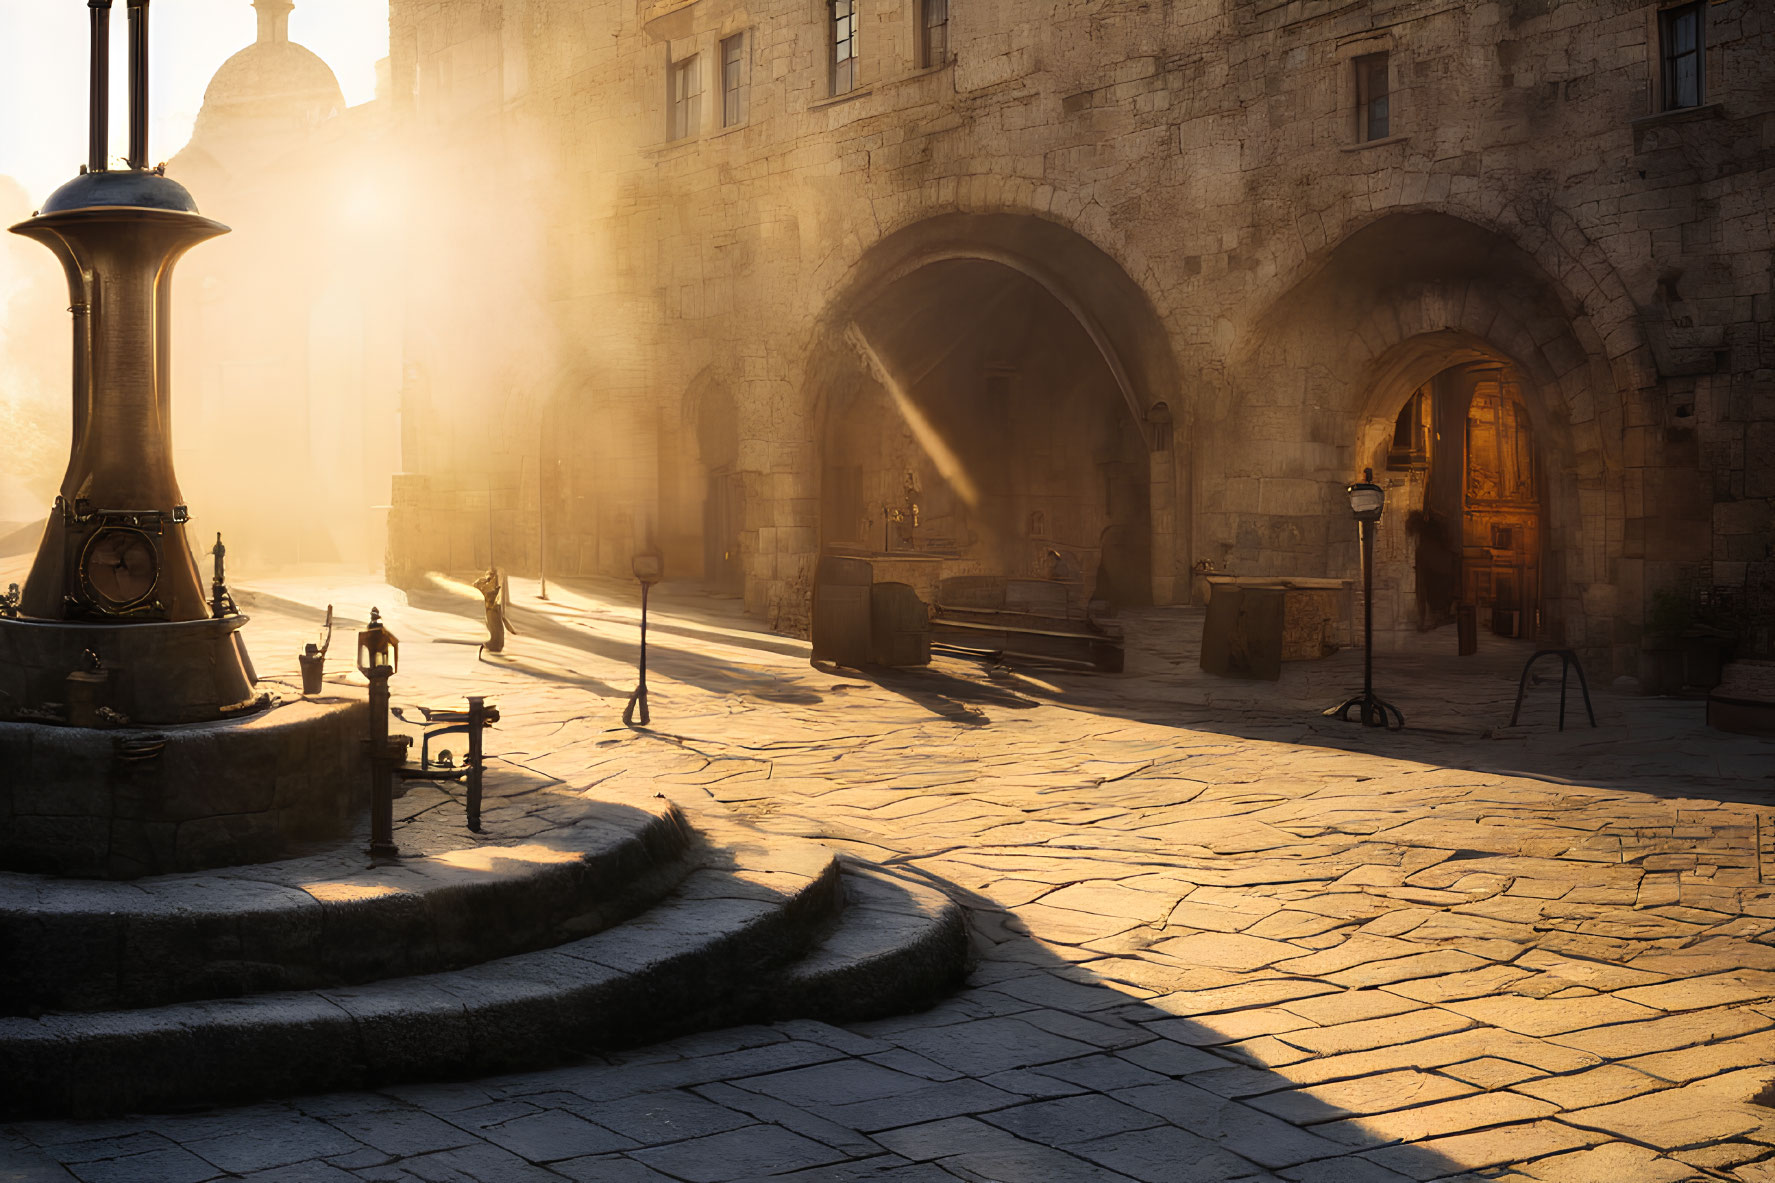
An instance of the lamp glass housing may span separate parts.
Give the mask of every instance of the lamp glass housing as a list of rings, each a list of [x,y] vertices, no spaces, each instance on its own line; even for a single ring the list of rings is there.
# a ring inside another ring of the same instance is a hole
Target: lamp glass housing
[[[1370,482],[1366,481],[1348,485],[1347,492],[1352,513],[1358,522],[1376,522],[1382,517],[1385,501],[1385,492],[1383,488]]]
[[[398,639],[382,624],[378,612],[373,610],[369,626],[358,633],[357,664],[358,670],[367,677],[372,669],[382,667],[398,670]]]

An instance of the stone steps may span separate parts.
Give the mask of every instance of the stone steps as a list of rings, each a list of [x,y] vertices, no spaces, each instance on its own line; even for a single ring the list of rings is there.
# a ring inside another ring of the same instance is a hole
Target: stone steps
[[[119,882],[0,873],[0,1015],[128,1009],[272,991],[340,986],[458,968],[591,935],[638,913],[674,887],[695,865],[692,834],[680,811],[660,797],[600,801],[502,770],[498,792],[489,794],[485,838],[467,834],[460,807],[429,785],[403,797],[400,841],[413,855],[393,865],[367,866],[365,832],[332,850],[277,862]]]
[[[0,1019],[0,1117],[88,1115],[238,1101],[260,1096],[367,1087],[397,1081],[481,1075],[549,1063],[599,1049],[633,1046],[695,1029],[800,1015],[835,1021],[873,1017],[928,1005],[959,982],[968,947],[960,910],[938,892],[857,865],[845,868],[830,851],[813,843],[759,834],[719,817],[691,818],[705,843],[706,865],[686,875],[669,897],[640,915],[597,934],[463,968],[341,988],[277,992],[145,1008]]]
[[[842,923],[803,959],[782,968],[769,986],[771,1019],[806,1018],[833,1023],[854,1022],[900,1014],[930,1005],[958,986],[970,949],[962,910],[944,893],[853,860],[842,859],[846,907]]]

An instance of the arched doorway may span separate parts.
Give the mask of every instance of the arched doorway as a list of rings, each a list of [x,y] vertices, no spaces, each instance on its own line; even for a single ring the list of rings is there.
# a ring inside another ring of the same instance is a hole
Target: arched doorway
[[[1389,214],[1358,228],[1330,249],[1288,289],[1256,312],[1229,369],[1225,395],[1197,416],[1205,555],[1224,571],[1272,574],[1278,569],[1347,578],[1360,575],[1359,551],[1340,490],[1369,466],[1388,487],[1388,509],[1377,530],[1373,628],[1381,648],[1409,642],[1423,624],[1446,619],[1445,601],[1480,600],[1482,624],[1577,648],[1593,669],[1617,668],[1621,571],[1633,574],[1621,527],[1626,503],[1619,431],[1627,402],[1582,306],[1530,255],[1503,234],[1457,217],[1428,211]],[[1424,509],[1428,474],[1387,470],[1395,438],[1409,451],[1399,420],[1402,405],[1447,372],[1473,379],[1490,371],[1499,399],[1481,403],[1480,434],[1498,438],[1496,460],[1521,455],[1511,472],[1466,488],[1466,404],[1444,419],[1444,446],[1462,443],[1463,456],[1440,467],[1450,486],[1428,504],[1445,515],[1453,595],[1443,586],[1419,609],[1418,537],[1407,529],[1411,514]],[[1360,636],[1359,602],[1352,610],[1351,635]]]
[[[957,575],[987,575],[1063,582],[1072,603],[1148,604],[1154,596],[1150,442],[1111,354],[1076,312],[1037,278],[1001,260],[944,256],[901,271],[855,305],[827,378],[820,529],[823,552],[862,555],[904,566],[926,565],[922,576],[897,575],[918,585]]]
[[[659,434],[662,540],[669,553],[681,556],[680,575],[700,575],[707,589],[722,595],[740,595],[743,591],[742,536],[746,529],[746,478],[739,468],[740,439],[737,408],[729,385],[707,369],[688,386],[677,423],[662,422]]]
[[[1447,367],[1410,392],[1396,416],[1384,463],[1389,473],[1403,475],[1405,483],[1405,532],[1409,540],[1418,629],[1425,631],[1454,622],[1456,604],[1474,606],[1480,627],[1507,638],[1537,638],[1543,633],[1543,581],[1542,462],[1515,368],[1501,362],[1483,361]]]

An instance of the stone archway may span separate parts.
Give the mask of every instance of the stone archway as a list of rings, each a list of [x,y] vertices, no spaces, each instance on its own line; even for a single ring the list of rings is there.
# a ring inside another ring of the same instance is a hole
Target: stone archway
[[[1583,312],[1526,252],[1490,230],[1442,213],[1391,214],[1352,233],[1262,315],[1229,369],[1230,399],[1202,432],[1203,445],[1224,458],[1219,472],[1202,468],[1207,554],[1240,574],[1287,574],[1284,563],[1300,574],[1351,575],[1357,568],[1355,535],[1340,504],[1342,486],[1370,465],[1381,475],[1403,402],[1438,374],[1475,363],[1503,367],[1511,376],[1536,442],[1541,482],[1537,492],[1545,541],[1538,573],[1541,636],[1579,647],[1602,669],[1615,664],[1623,507],[1618,431],[1625,401],[1608,360],[1586,344],[1596,337]],[[1388,513],[1377,542],[1377,633],[1415,631],[1418,616],[1408,515]],[[1393,473],[1397,494],[1409,483]]]
[[[1548,540],[1542,498],[1549,462],[1538,442],[1518,369],[1505,358],[1457,361],[1407,390],[1389,431],[1376,440],[1373,421],[1365,422],[1357,453],[1390,487],[1388,511],[1405,529],[1391,532],[1388,551],[1377,556],[1377,586],[1397,591],[1391,612],[1402,630],[1411,626],[1414,605],[1416,629],[1427,631],[1455,624],[1458,604],[1474,608],[1479,630],[1511,638],[1540,639],[1548,633],[1543,577]]]
[[[943,554],[946,574],[998,573],[1021,578],[1059,573],[1084,598],[1106,598],[1125,604],[1168,602],[1180,587],[1176,556],[1188,553],[1171,442],[1188,431],[1171,408],[1179,403],[1167,337],[1145,295],[1109,256],[1067,228],[1026,215],[955,214],[908,226],[869,250],[823,316],[808,372],[822,476],[819,514],[822,549],[871,551],[923,548]]]

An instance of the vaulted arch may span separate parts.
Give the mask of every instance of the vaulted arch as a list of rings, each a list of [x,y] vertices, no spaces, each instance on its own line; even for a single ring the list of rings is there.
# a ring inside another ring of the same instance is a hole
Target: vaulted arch
[[[1052,551],[1076,566],[1083,594],[1109,585],[1124,602],[1170,601],[1178,588],[1177,555],[1188,553],[1171,442],[1180,414],[1177,377],[1167,335],[1147,294],[1097,245],[1061,224],[1029,215],[952,212],[906,226],[862,253],[819,316],[806,374],[816,443],[825,456],[822,502],[823,544],[891,546],[893,538],[875,518],[889,514],[898,485],[922,482],[905,458],[907,474],[856,472],[856,457],[895,432],[908,432],[904,452],[932,464],[944,488],[931,504],[956,505],[938,528],[957,554],[1014,575],[1027,575]],[[1043,487],[1051,487],[1056,505],[1043,507]]]

